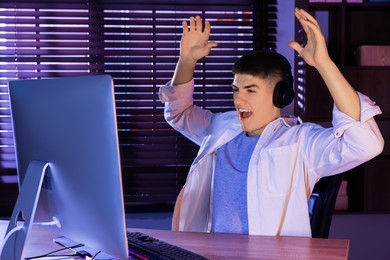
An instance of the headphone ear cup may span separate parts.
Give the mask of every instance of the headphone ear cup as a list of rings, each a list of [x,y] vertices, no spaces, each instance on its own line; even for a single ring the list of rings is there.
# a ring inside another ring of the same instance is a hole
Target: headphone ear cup
[[[274,89],[273,96],[273,103],[276,107],[281,108],[283,108],[288,105],[293,101],[295,93],[294,92],[293,88],[289,85],[287,81],[282,80],[277,83]]]

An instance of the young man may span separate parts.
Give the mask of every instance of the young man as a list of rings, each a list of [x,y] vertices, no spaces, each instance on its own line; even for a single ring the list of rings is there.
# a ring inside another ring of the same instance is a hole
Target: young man
[[[215,114],[194,105],[192,95],[194,86],[193,75],[197,61],[206,56],[217,43],[209,41],[210,25],[207,21],[203,24],[200,17],[190,17],[190,27],[184,21],[179,60],[172,81],[160,89],[160,100],[165,103],[165,115],[168,123],[188,138],[200,146],[199,152],[192,165],[185,185],[179,195],[175,207],[172,226],[173,230],[271,235],[311,236],[310,224],[308,212],[308,200],[315,184],[320,178],[344,172],[378,155],[383,149],[384,141],[373,117],[382,111],[367,97],[355,91],[349,84],[329,57],[324,38],[316,21],[312,16],[303,10],[295,9],[295,15],[307,34],[307,44],[303,47],[296,42],[290,42],[289,46],[299,53],[306,62],[318,70],[326,84],[335,103],[333,114],[333,128],[326,128],[310,123],[297,124],[290,118],[282,118],[279,109],[291,101],[291,93],[287,92],[291,86],[291,70],[287,60],[278,54],[269,52],[256,52],[245,55],[234,64],[233,97],[236,111]]]

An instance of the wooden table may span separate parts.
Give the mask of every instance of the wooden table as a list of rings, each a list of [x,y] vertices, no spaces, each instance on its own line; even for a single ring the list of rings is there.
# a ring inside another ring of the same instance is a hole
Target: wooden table
[[[349,245],[349,240],[321,239],[295,237],[283,237],[225,234],[192,233],[190,232],[176,232],[165,230],[139,229],[129,228],[128,231],[139,231],[164,241],[184,248],[204,256],[210,259],[299,259],[315,260],[316,259],[348,259]],[[33,256],[42,254],[62,247],[51,242],[53,238],[59,236],[58,232],[52,227],[34,226],[29,236],[25,252],[25,256]],[[2,241],[7,225],[7,221],[0,221],[0,241]],[[76,258],[66,258],[69,259],[78,259]]]

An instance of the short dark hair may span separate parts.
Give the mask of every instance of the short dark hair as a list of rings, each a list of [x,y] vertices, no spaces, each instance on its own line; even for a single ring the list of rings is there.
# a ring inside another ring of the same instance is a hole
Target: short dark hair
[[[269,76],[280,75],[282,79],[288,81],[291,76],[291,66],[287,59],[282,55],[278,53],[269,51],[255,51],[244,55],[234,64],[232,70],[233,74],[247,74],[258,77],[263,78],[268,78]]]

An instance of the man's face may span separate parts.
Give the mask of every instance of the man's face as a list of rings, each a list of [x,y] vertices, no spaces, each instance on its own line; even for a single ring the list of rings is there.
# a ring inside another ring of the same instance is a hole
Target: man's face
[[[247,74],[236,74],[232,83],[234,104],[240,120],[243,131],[247,132],[254,135],[259,135],[267,124],[280,116],[280,109],[274,106],[272,100],[274,87],[277,80],[273,77],[265,79]]]

